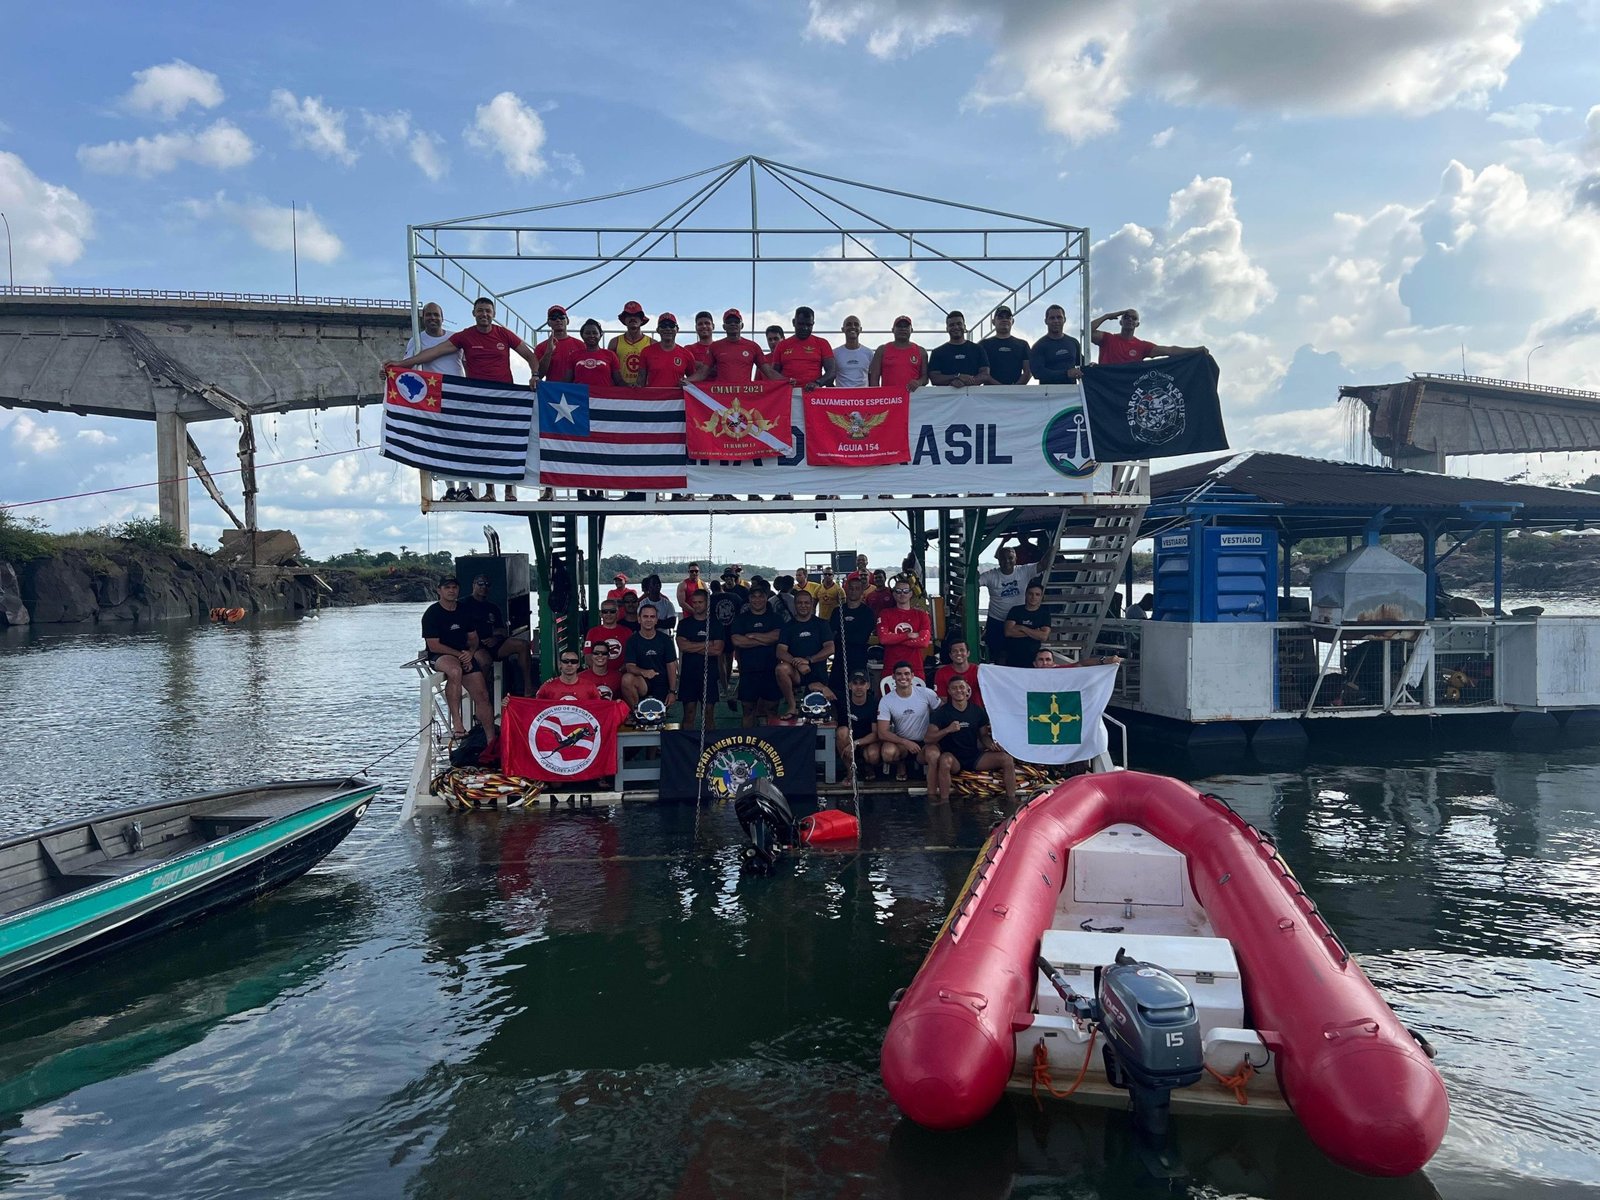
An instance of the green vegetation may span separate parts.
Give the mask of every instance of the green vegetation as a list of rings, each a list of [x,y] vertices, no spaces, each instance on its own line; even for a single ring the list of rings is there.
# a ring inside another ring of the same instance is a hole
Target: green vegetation
[[[364,548],[357,548],[320,561],[313,561],[313,565],[329,569],[364,570],[376,570],[386,572],[392,567],[420,568],[441,574],[454,568],[454,555],[449,550],[441,550],[428,554],[419,554],[402,544],[398,553],[391,551],[373,552]]]
[[[37,518],[16,515],[12,510],[0,507],[0,560],[18,563],[49,556],[54,550],[52,536],[44,532],[42,524]]]
[[[155,518],[133,518],[117,524],[64,533],[47,532],[37,518],[18,516],[6,509],[0,509],[0,560],[22,562],[50,556],[64,550],[82,550],[94,553],[103,560],[106,553],[120,549],[182,549],[181,538],[176,528]]]

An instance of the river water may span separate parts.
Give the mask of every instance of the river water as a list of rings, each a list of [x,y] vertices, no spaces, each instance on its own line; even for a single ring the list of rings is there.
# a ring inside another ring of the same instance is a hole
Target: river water
[[[1454,1109],[1448,1140],[1425,1173],[1402,1181],[1362,1181],[1329,1164],[1289,1122],[1200,1117],[1177,1122],[1188,1179],[1167,1185],[1145,1175],[1120,1114],[1009,1101],[982,1127],[933,1137],[898,1120],[876,1076],[889,994],[911,979],[996,812],[971,802],[932,812],[919,798],[867,802],[860,852],[805,855],[768,880],[740,878],[732,812],[641,804],[607,810],[423,816],[397,824],[411,747],[374,767],[386,791],[351,838],[314,872],[278,894],[60,979],[0,1008],[0,1193],[8,1196],[173,1197],[1148,1197],[1600,1197],[1600,748],[1556,744],[1539,749],[1426,746],[1316,752],[1302,770],[1203,781],[1276,837],[1300,879],[1404,1019],[1436,1043]],[[0,824],[9,834],[100,807],[272,778],[350,772],[396,748],[415,723],[416,608],[380,605],[303,619],[119,633],[38,631],[0,635],[0,712],[5,718]]]

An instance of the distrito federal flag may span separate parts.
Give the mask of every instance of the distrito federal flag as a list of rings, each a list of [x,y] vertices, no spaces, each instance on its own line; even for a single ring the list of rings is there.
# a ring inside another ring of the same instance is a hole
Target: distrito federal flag
[[[1118,669],[1116,665],[1074,668],[1014,668],[984,664],[979,667],[979,684],[990,719],[993,739],[1016,760],[1033,764],[1058,765],[1091,759],[1107,750],[1108,738],[1102,718],[1111,696]]]

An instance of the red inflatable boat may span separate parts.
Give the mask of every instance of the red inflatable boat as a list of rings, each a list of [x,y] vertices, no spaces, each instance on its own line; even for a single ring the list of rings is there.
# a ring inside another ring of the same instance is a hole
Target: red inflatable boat
[[[1396,1176],[1416,1171],[1428,1161],[1444,1137],[1450,1111],[1444,1086],[1428,1055],[1370,984],[1266,838],[1219,801],[1170,778],[1125,771],[1077,777],[1028,803],[992,834],[928,956],[894,1011],[881,1055],[882,1078],[902,1112],[923,1126],[949,1130],[974,1123],[992,1109],[1008,1086],[1103,1102],[1135,1100],[1136,1112],[1156,1088],[1162,1108],[1294,1113],[1312,1140],[1333,1159],[1367,1175]]]

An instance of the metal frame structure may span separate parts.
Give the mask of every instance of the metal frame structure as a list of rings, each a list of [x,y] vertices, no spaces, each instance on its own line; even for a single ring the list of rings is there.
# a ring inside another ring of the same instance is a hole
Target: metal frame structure
[[[468,303],[483,294],[496,300],[499,321],[530,342],[542,336],[545,324],[516,311],[521,297],[537,295],[536,313],[555,302],[574,312],[631,270],[690,265],[750,268],[737,285],[752,314],[759,312],[764,275],[810,266],[875,264],[940,313],[953,290],[917,276],[924,270],[968,284],[971,337],[980,338],[992,330],[993,311],[1003,303],[1018,315],[1062,286],[1076,283],[1076,302],[1064,305],[1084,347],[1089,346],[1090,234],[1085,227],[848,179],[751,154],[673,178],[587,198],[413,224],[407,227],[407,264],[414,330],[420,328],[421,284],[430,278]],[[599,593],[598,567],[607,516],[650,513],[713,514],[744,507],[728,497],[564,494],[549,499],[450,505],[450,511],[520,512],[528,517],[540,579],[558,562],[587,562],[570,591],[569,612],[551,613],[541,592],[540,649],[547,662],[560,628],[577,628],[580,590],[594,605]],[[925,555],[930,509],[936,513],[941,577],[966,598],[959,611],[968,626],[976,622],[976,564],[990,536],[984,509],[1017,503],[1050,504],[1054,496],[1002,499],[985,496],[766,499],[762,508],[773,511],[902,511],[919,561]],[[1142,502],[1149,482],[1146,468],[1137,472],[1133,498],[1124,480],[1109,495],[1065,494],[1057,502],[1065,509]],[[638,204],[658,197],[665,209],[652,220],[638,220]],[[612,223],[587,220],[611,205],[628,216]],[[896,206],[896,219],[883,219],[869,211],[885,202]],[[431,508],[430,476],[422,477],[423,510]]]

